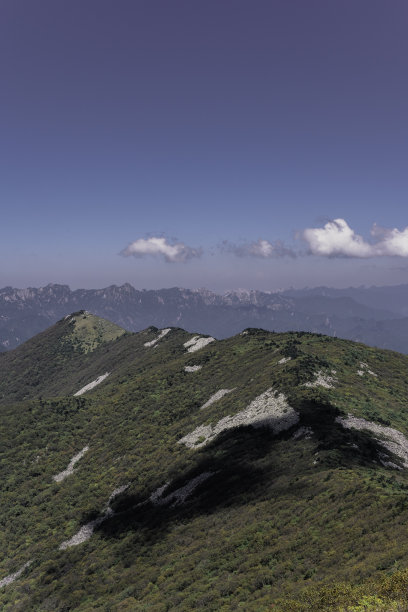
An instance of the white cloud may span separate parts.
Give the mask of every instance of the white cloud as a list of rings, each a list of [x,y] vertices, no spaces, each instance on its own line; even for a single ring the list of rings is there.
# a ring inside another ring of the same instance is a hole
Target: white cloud
[[[390,255],[404,257],[408,257],[408,226],[401,231],[396,228],[390,229],[383,228],[374,224],[371,234],[376,241],[375,247],[378,255]]]
[[[344,219],[338,218],[325,224],[323,228],[307,228],[300,233],[300,237],[306,241],[312,254],[333,257],[354,257],[365,258],[381,256],[393,256],[408,257],[408,226],[403,230],[382,228],[374,224],[371,232],[372,242],[367,242],[350,227]]]
[[[323,228],[309,228],[304,230],[301,235],[304,240],[308,243],[311,254],[330,256],[339,256],[370,257],[372,248],[370,244],[366,243],[363,238],[355,233],[343,219],[337,219],[327,222]]]
[[[154,256],[162,256],[166,262],[172,263],[181,262],[185,262],[191,258],[200,257],[202,253],[201,249],[194,249],[180,242],[170,243],[165,237],[151,237],[145,239],[141,238],[128,245],[121,253],[124,256],[132,256],[139,258],[149,255]]]
[[[258,241],[250,243],[239,244],[239,245],[224,241],[221,246],[222,249],[231,252],[240,257],[274,258],[280,258],[285,256],[296,257],[296,255],[294,251],[284,246],[284,245],[280,240],[272,243],[264,239],[259,239]]]

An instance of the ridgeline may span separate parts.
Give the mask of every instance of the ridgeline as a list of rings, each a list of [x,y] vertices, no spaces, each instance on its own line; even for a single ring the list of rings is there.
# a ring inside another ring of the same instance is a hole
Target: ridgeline
[[[252,328],[222,341],[172,328],[151,328],[133,334],[83,311],[69,316],[12,351],[0,354],[1,465],[0,608],[6,611],[89,611],[246,610],[250,611],[363,610],[408,610],[408,408],[408,356],[340,339],[308,333],[274,333]]]

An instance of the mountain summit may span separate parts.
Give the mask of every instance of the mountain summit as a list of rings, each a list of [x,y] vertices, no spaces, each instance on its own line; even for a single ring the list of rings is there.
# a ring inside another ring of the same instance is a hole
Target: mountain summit
[[[66,316],[52,327],[32,338],[15,350],[0,354],[0,370],[2,374],[0,382],[0,397],[15,397],[21,399],[36,396],[45,379],[55,394],[65,393],[64,385],[70,368],[76,367],[76,363],[79,358],[95,351],[98,347],[114,340],[125,334],[125,330],[111,322],[96,316],[86,311],[79,311]],[[69,387],[66,387],[66,392],[69,393]]]
[[[132,335],[82,311],[69,316],[15,350],[0,355],[1,463],[2,516],[0,574],[0,606],[5,610],[190,610],[194,609],[268,611],[349,610],[365,601],[376,601],[378,611],[407,604],[408,567],[407,524],[408,455],[407,356],[343,340],[306,333],[274,333],[252,328],[224,341],[176,328],[148,328]]]

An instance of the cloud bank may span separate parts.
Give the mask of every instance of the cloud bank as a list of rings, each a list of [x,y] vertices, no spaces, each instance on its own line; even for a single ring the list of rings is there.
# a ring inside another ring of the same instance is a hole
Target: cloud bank
[[[287,256],[294,258],[296,255],[294,251],[288,248],[279,240],[272,243],[264,239],[259,239],[258,241],[250,243],[236,244],[225,241],[221,244],[221,249],[232,253],[239,257],[252,257],[268,259],[269,258],[281,258]]]
[[[353,230],[344,219],[338,218],[327,222],[323,227],[307,228],[298,233],[296,237],[306,242],[309,254],[327,257],[368,258],[389,256],[408,257],[408,226],[401,230],[396,228],[388,229],[374,224],[370,232],[371,238],[367,240]],[[203,252],[201,248],[193,248],[181,242],[171,241],[164,237],[153,236],[148,238],[140,238],[128,245],[120,254],[125,257],[133,256],[140,259],[147,256],[160,257],[168,263],[185,263],[191,259],[201,257]],[[294,258],[306,255],[305,251],[296,251],[288,247],[280,239],[273,242],[261,238],[256,241],[236,243],[225,240],[218,246],[219,251],[231,253],[240,258],[279,259],[286,257]]]
[[[167,263],[184,263],[190,259],[200,257],[202,253],[201,249],[195,249],[180,242],[170,243],[166,238],[160,237],[151,237],[145,239],[141,238],[129,244],[120,254],[126,257],[131,256],[138,258],[149,256],[162,256]]]
[[[308,228],[302,231],[299,236],[307,242],[310,254],[332,257],[351,257],[366,258],[382,256],[391,256],[408,257],[408,226],[401,231],[396,228],[391,229],[383,228],[374,224],[371,230],[372,242],[367,242],[350,227],[344,219],[338,218],[325,224],[323,228]]]

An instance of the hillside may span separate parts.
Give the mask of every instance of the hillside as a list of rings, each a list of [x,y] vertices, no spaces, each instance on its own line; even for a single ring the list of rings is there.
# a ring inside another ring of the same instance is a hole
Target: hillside
[[[0,607],[6,611],[179,610],[351,610],[363,601],[377,601],[375,610],[391,610],[392,600],[407,608],[408,562],[408,463],[407,356],[335,338],[305,333],[273,333],[254,328],[222,341],[174,328],[148,328],[138,333],[127,333],[84,312],[68,317],[21,346],[0,356],[0,479],[2,507],[0,539]]]
[[[79,311],[65,317],[54,326],[39,334],[15,350],[5,353],[0,353],[0,370],[2,374],[0,381],[0,398],[15,399],[24,399],[30,397],[37,397],[41,392],[44,381],[48,381],[50,393],[61,394],[70,392],[68,379],[70,369],[77,371],[77,360],[82,356],[93,353],[97,347],[116,339],[125,334],[125,330],[107,320],[102,319],[86,311]]]
[[[226,338],[238,333],[248,327],[255,327],[277,332],[292,331],[306,331],[359,341],[374,346],[408,353],[408,321],[406,309],[408,286],[353,290],[332,290],[323,287],[310,290],[275,292],[248,291],[244,290],[230,291],[222,295],[203,289],[193,290],[178,288],[151,290],[137,290],[128,283],[119,287],[115,285],[101,289],[78,289],[72,292],[68,286],[52,284],[39,288],[17,289],[7,287],[0,290],[0,350],[12,349],[70,313],[85,309],[114,322],[128,331],[139,332],[151,325],[161,328],[177,326],[195,333],[209,334],[219,338]],[[392,296],[387,301],[385,295]]]

